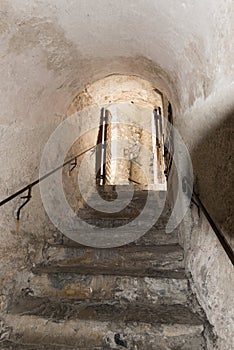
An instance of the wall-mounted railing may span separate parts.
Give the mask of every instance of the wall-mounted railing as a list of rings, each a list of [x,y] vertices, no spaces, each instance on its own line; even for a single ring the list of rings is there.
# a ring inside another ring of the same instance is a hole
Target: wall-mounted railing
[[[96,146],[97,145],[95,145],[91,147],[73,157],[55,169],[46,174],[45,175],[26,186],[22,188],[13,194],[6,198],[0,202],[0,206],[2,206],[24,193],[27,192],[27,195],[20,197],[26,201],[21,205],[17,211],[16,216],[18,221],[20,218],[20,213],[23,207],[29,202],[32,197],[32,188],[62,168],[69,164],[70,164],[70,168],[69,173],[71,173],[77,165],[77,159],[89,151],[93,150]]]
[[[212,218],[204,205],[201,200],[198,194],[195,193],[193,188],[186,177],[184,177],[182,181],[182,184],[183,192],[187,194],[191,197],[192,195],[192,200],[197,206],[204,214],[209,223],[216,235],[218,239],[226,253],[233,265],[234,265],[234,252],[232,248],[222,232],[218,227]]]

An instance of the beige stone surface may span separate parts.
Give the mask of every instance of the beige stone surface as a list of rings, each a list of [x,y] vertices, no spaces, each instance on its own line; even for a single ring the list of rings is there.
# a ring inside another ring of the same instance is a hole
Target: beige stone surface
[[[233,319],[234,301],[233,297],[234,279],[233,266],[215,235],[215,234],[203,214],[198,218],[197,209],[194,205],[194,208],[188,212],[184,221],[180,228],[181,242],[184,245],[186,254],[185,259],[186,267],[187,271],[190,275],[190,281],[192,290],[197,296],[199,302],[206,314],[211,325],[214,325],[214,333],[217,338],[217,348],[227,350],[231,349],[232,344],[234,340],[234,326]],[[214,344],[210,343],[209,349],[213,349]]]

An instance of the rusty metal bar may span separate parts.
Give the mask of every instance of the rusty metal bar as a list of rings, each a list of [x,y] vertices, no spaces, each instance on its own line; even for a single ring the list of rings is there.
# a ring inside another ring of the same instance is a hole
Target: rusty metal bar
[[[95,145],[84,151],[73,157],[55,169],[46,174],[40,178],[39,178],[33,182],[26,186],[21,189],[13,194],[9,196],[0,202],[0,206],[2,206],[20,195],[25,192],[31,190],[36,185],[50,176],[65,166],[72,162],[76,159],[83,155],[87,152],[95,148],[97,146]],[[23,198],[28,198],[28,196],[26,196]],[[23,206],[28,202],[29,201],[27,201]]]

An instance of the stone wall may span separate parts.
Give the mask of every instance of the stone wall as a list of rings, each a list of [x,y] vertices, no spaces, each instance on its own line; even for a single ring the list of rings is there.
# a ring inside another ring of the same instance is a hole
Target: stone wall
[[[233,129],[231,120],[233,115],[233,102],[231,96],[234,92],[232,85],[222,90],[217,90],[204,101],[199,101],[185,113],[184,117],[177,116],[175,123],[179,129],[189,150],[193,165],[195,191],[199,193],[200,198],[216,224],[222,231],[229,243],[233,247],[233,207],[231,203],[233,196],[232,180],[233,176],[233,146],[232,137]],[[218,337],[215,349],[228,350],[232,348],[234,329],[232,317],[234,280],[233,267],[221,245],[202,213],[199,219],[196,206],[188,213],[180,227],[181,243],[185,247],[187,272],[191,275],[191,286],[207,316],[210,323],[214,328],[214,334]],[[181,183],[178,183],[176,170],[173,166],[169,181],[169,197],[173,206]],[[210,350],[214,350],[214,345],[210,343]]]
[[[78,112],[83,111],[83,116],[80,120],[82,125],[96,130],[90,139],[91,133],[87,134],[87,139],[95,144],[95,137],[97,140],[97,127],[99,123],[100,112],[98,112],[98,107],[101,111],[102,107],[106,108],[111,112],[113,140],[122,140],[116,143],[118,150],[114,150],[115,145],[111,146],[119,159],[112,164],[112,184],[128,184],[130,172],[133,176],[133,180],[144,185],[150,183],[152,188],[154,185],[152,147],[152,135],[151,118],[153,109],[159,107],[163,109],[162,95],[156,90],[152,84],[135,76],[112,75],[100,81],[87,85],[85,89],[76,96],[68,110],[67,116],[70,116]],[[75,144],[69,154],[75,154],[85,148],[78,143]],[[93,160],[91,165],[87,167],[89,176],[95,178],[93,171]],[[85,118],[85,111],[89,111],[88,114],[93,114],[93,119]],[[147,175],[141,170],[146,168],[149,170]],[[142,153],[141,148],[145,149]],[[92,108],[94,112],[90,112]]]
[[[129,104],[119,103],[108,107],[112,114],[115,114],[115,121],[113,126],[116,130],[117,144],[116,157],[118,158],[114,165],[116,172],[114,180],[115,184],[129,184],[129,178],[139,184],[146,188],[149,185],[154,186],[153,168],[152,155],[153,157],[152,138],[152,131],[151,122],[152,110],[140,106],[135,104]]]
[[[220,349],[224,350],[228,350],[232,349],[234,330],[233,316],[234,302],[233,295],[234,281],[233,266],[202,212],[198,217],[198,211],[196,206],[193,206],[192,210],[189,210],[183,222],[180,227],[180,235],[181,243],[185,249],[185,258],[187,273],[190,278],[190,284],[193,292],[196,296],[201,306],[205,312],[209,322],[213,327],[213,334],[207,334],[208,340],[208,350]]]

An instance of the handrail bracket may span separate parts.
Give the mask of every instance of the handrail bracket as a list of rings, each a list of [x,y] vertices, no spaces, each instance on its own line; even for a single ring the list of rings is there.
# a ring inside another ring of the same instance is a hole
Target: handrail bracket
[[[76,157],[73,162],[70,163],[69,175],[71,175],[72,171],[76,168],[78,164],[77,161],[77,157]]]
[[[22,199],[26,199],[26,201],[21,205],[17,211],[17,221],[19,221],[20,217],[20,213],[23,207],[29,202],[32,197],[31,192],[32,192],[32,188],[30,185],[28,188],[28,192],[26,196],[19,197]]]

